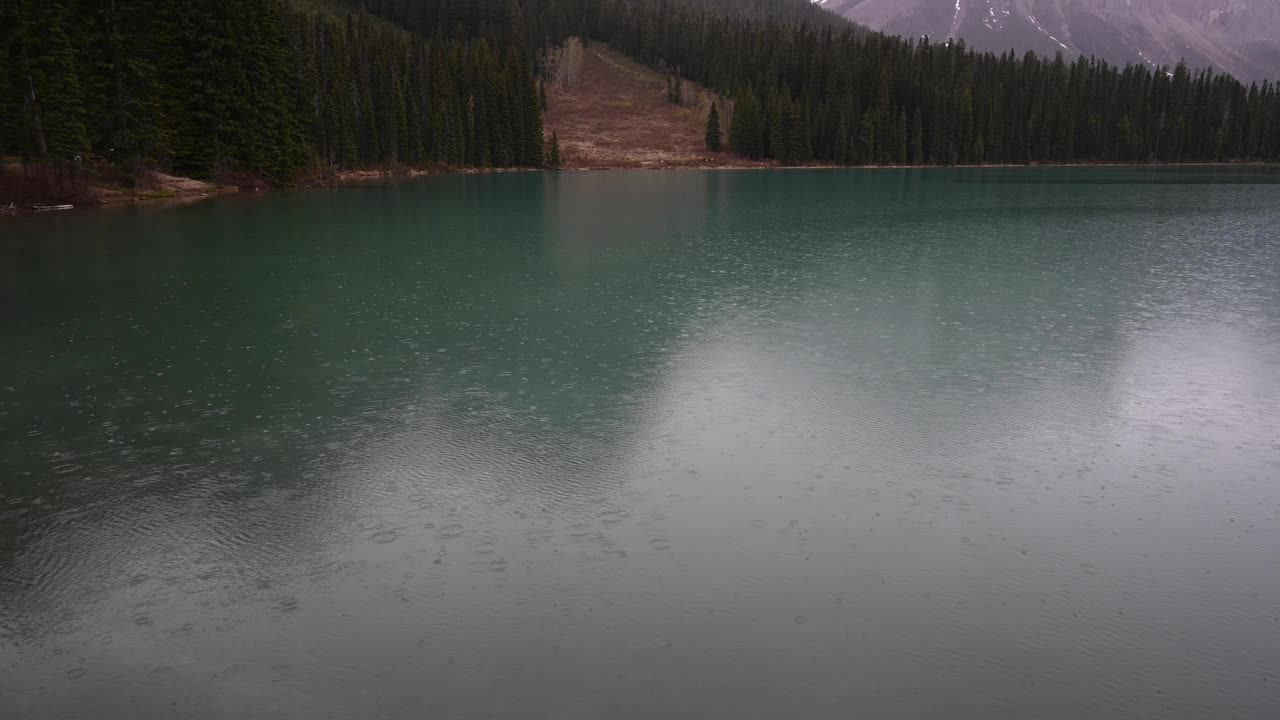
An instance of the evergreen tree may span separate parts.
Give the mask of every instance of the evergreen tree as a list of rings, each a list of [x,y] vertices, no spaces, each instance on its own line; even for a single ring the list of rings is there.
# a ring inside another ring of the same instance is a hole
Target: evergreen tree
[[[923,133],[923,122],[920,108],[917,107],[914,111],[911,128],[910,139],[910,162],[915,165],[923,165],[925,159]]]
[[[753,92],[746,90],[742,90],[735,101],[734,110],[730,127],[730,144],[735,153],[753,159],[760,159],[763,155],[762,119],[760,106]]]
[[[943,165],[948,163],[948,147],[944,133],[943,119],[944,115],[940,101],[938,106],[932,109],[930,113],[930,123],[928,137],[928,163],[934,165]]]
[[[523,164],[533,167],[541,166],[544,160],[543,121],[534,78],[532,72],[515,60],[513,55],[511,70],[514,77],[520,78],[519,82],[520,90],[523,99],[520,105],[525,128],[524,139],[525,152],[522,160]]]
[[[763,156],[779,160],[786,161],[788,139],[787,126],[790,110],[790,101],[788,96],[784,95],[775,89],[771,92],[767,102],[765,119],[766,129],[764,134],[765,144],[763,151]]]
[[[548,144],[547,157],[547,168],[555,170],[561,169],[562,164],[562,158],[557,134],[553,131],[551,138]]]
[[[6,0],[0,3],[0,156],[16,151],[20,143],[19,120],[21,116],[20,92],[17,86],[19,74],[15,71],[19,58],[16,41],[20,18],[17,13],[16,3]],[[0,160],[0,172],[4,169]]]
[[[99,110],[85,119],[91,145],[120,166],[132,170],[141,169],[152,156],[163,151],[162,119],[158,108],[159,90],[156,67],[152,59],[151,23],[145,2],[138,0],[76,0],[72,9],[85,23],[83,30],[100,38],[96,51],[81,57],[80,72],[87,105]]]
[[[788,103],[787,113],[783,123],[785,140],[781,159],[784,164],[793,165],[804,162],[807,154],[803,147],[807,144],[806,130],[802,124],[799,103]]]
[[[796,145],[795,159],[796,163],[806,163],[812,160],[813,156],[812,141],[812,126],[810,120],[809,103],[803,100],[804,95],[798,105],[797,121],[794,133],[795,137],[792,142]]]
[[[720,152],[722,149],[721,127],[717,104],[713,101],[708,117],[705,133],[705,143],[707,148],[713,152]]]
[[[862,162],[871,164],[876,162],[877,152],[876,140],[877,134],[875,113],[871,110],[867,110],[863,115],[858,139],[859,153]]]
[[[10,56],[12,60],[10,87],[18,92],[19,100],[9,104],[21,106],[18,125],[19,148],[23,156],[62,163],[89,151],[90,146],[84,120],[86,115],[66,3],[61,0],[10,0],[17,3],[17,22],[12,29]]]
[[[908,146],[908,136],[907,123],[905,111],[901,111],[899,115],[898,119],[894,127],[894,135],[896,142],[897,150],[894,162],[899,165],[905,165],[909,163]]]
[[[848,164],[852,161],[849,155],[849,128],[847,118],[842,114],[839,120],[836,128],[831,157],[833,161],[839,164]]]

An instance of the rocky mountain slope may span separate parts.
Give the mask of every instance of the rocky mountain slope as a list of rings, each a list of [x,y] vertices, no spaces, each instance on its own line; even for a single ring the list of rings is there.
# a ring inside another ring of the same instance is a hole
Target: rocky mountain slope
[[[1096,56],[1117,64],[1174,65],[1182,59],[1194,67],[1213,67],[1247,81],[1280,80],[1280,0],[816,0],[817,4],[857,22],[888,33],[912,36],[928,35],[936,41],[950,37],[961,38],[975,48],[999,52],[1012,49],[1050,55],[1062,50],[1066,56]]]

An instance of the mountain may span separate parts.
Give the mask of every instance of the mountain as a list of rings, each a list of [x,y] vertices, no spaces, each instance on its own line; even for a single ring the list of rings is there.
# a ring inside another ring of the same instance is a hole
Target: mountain
[[[1275,0],[815,0],[822,7],[885,33],[917,37],[925,34],[936,40],[955,37],[978,49],[998,52],[1031,50],[1048,57],[1060,51],[1070,58],[1078,55],[1095,56],[1120,65],[1174,66],[1183,59],[1192,67],[1212,67],[1245,81],[1280,80],[1280,3]]]

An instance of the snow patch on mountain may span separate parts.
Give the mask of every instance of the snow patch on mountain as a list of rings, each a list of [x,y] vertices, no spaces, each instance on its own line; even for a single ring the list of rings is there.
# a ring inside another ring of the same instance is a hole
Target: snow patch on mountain
[[[964,39],[971,47],[997,52],[1031,50],[1048,57],[1060,51],[1069,58],[1094,55],[1114,64],[1142,64],[1149,67],[1172,66],[1183,60],[1193,67],[1211,66],[1245,80],[1280,79],[1280,0],[813,0],[824,7],[874,29],[903,36]]]

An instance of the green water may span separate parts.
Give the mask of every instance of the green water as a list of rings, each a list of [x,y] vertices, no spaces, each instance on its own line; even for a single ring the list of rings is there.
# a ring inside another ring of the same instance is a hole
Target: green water
[[[1275,719],[1280,701],[1280,173],[1271,170],[1067,170],[663,172],[441,177],[400,184],[217,199],[181,208],[141,208],[0,221],[0,718],[1028,718]]]

